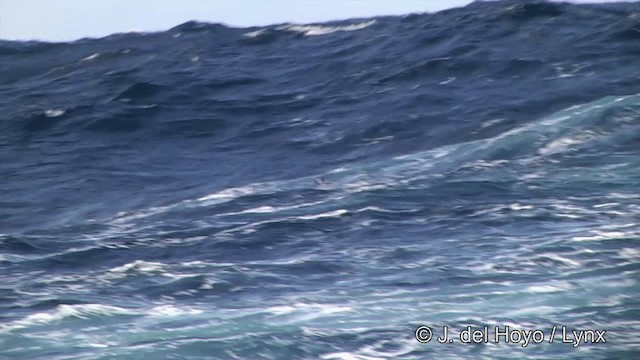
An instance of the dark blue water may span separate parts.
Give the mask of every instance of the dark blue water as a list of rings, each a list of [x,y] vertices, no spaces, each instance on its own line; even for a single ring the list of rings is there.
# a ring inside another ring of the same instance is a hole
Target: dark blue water
[[[191,22],[160,33],[121,34],[66,43],[0,42],[0,359],[328,359],[357,360],[400,359],[638,359],[640,347],[640,4],[588,5],[513,1],[479,3],[438,13],[346,21],[316,25],[281,25],[245,29]],[[468,326],[479,329],[485,326],[544,332],[542,343],[462,343],[458,334]],[[606,330],[605,343],[562,344],[561,326],[570,330]],[[423,345],[414,338],[417,326],[431,326],[435,339]],[[453,344],[435,342],[448,325]],[[549,342],[554,325],[559,333]]]

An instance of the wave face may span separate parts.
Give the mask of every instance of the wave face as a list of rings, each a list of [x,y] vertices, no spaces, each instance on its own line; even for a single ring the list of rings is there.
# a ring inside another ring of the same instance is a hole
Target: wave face
[[[66,43],[0,42],[0,357],[10,359],[513,359],[638,359],[640,344],[640,134],[640,6],[636,3],[593,5],[492,0],[436,13],[303,25],[284,24],[260,28],[232,28],[217,24],[190,22],[160,33],[132,33]],[[459,344],[418,343],[413,336],[419,325],[430,325],[438,336],[446,325],[453,337],[467,327],[497,326],[544,331],[544,343]],[[571,330],[606,330],[606,344],[562,344],[561,325]],[[559,326],[555,342],[548,341],[553,325]]]

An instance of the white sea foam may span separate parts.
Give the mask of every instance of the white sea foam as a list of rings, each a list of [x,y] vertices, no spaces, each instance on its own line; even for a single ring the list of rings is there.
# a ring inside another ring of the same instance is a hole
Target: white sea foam
[[[518,203],[514,203],[509,205],[509,208],[514,211],[527,210],[533,209],[533,206],[529,205],[522,205]]]
[[[616,202],[609,202],[611,203],[606,203],[598,204],[591,206],[594,208],[606,208],[618,205],[620,204]]]
[[[367,356],[363,355],[355,354],[347,352],[337,352],[333,353],[323,354],[320,358],[324,360],[387,360],[384,358]]]
[[[552,282],[554,283],[535,285],[529,286],[526,290],[531,293],[548,293],[563,292],[568,291],[574,289],[574,286],[567,282]]]
[[[544,156],[564,152],[570,150],[574,146],[583,144],[587,142],[596,138],[595,133],[586,131],[582,133],[576,134],[569,136],[556,139],[552,141],[543,147],[538,150],[538,153]]]
[[[325,315],[353,311],[352,307],[338,305],[328,304],[314,304],[300,303],[296,303],[292,305],[275,306],[267,308],[267,311],[275,315],[285,315],[294,313],[299,312],[307,313],[311,313],[319,315]]]
[[[174,204],[172,205],[155,207],[151,207],[146,209],[136,211],[128,212],[121,212],[115,215],[117,216],[111,220],[111,224],[122,224],[129,223],[133,221],[149,217],[156,215],[161,214],[179,205],[180,204]]]
[[[632,260],[639,259],[640,257],[640,250],[632,248],[623,248],[623,249],[619,251],[619,255],[624,258]]]
[[[355,24],[340,26],[332,26],[310,25],[296,25],[290,24],[279,27],[278,30],[285,30],[298,32],[303,34],[307,36],[313,36],[324,35],[336,32],[361,30],[366,28],[376,23],[375,19],[369,21]]]
[[[345,209],[338,209],[336,210],[318,214],[308,215],[299,216],[297,217],[298,219],[307,220],[313,220],[322,218],[335,217],[339,217],[349,212]]]
[[[446,80],[442,81],[437,84],[442,85],[448,84],[456,80],[456,77],[450,77]]]
[[[640,236],[640,232],[634,232],[628,231],[630,232],[616,231],[606,231],[594,230],[590,232],[594,235],[588,236],[577,236],[572,238],[572,240],[577,241],[598,241],[620,239],[630,237],[636,237]]]
[[[0,325],[0,333],[40,325],[44,325],[71,318],[87,319],[91,317],[100,316],[133,315],[139,315],[139,313],[125,308],[98,304],[79,304],[77,305],[59,305],[52,311],[32,314],[24,318],[5,325]]]
[[[265,29],[260,29],[255,31],[254,31],[243,34],[244,37],[253,38],[257,37],[267,32],[267,30]]]
[[[65,114],[66,111],[62,109],[50,109],[45,111],[45,116],[50,117],[58,117],[64,114]]]
[[[136,260],[136,261],[129,263],[123,265],[109,270],[109,272],[116,273],[137,272],[142,273],[163,272],[166,268],[168,266],[162,263],[153,262],[149,262],[141,260]]]
[[[237,198],[258,193],[262,193],[266,191],[273,190],[274,188],[273,184],[263,183],[259,183],[238,187],[228,188],[211,194],[200,197],[195,201],[200,202],[205,202],[207,205],[220,203],[230,201]]]
[[[182,316],[189,315],[196,315],[204,313],[202,310],[194,308],[182,307],[177,307],[173,305],[161,305],[150,309],[149,314],[153,316],[168,317]]]
[[[276,207],[266,205],[235,212],[224,213],[217,216],[226,216],[246,214],[260,213],[261,214],[272,213],[300,208],[309,207],[321,204],[330,200],[326,200],[292,205]]]
[[[377,342],[371,345],[365,345],[353,352],[337,352],[325,354],[320,356],[321,359],[354,360],[376,360],[399,359],[407,358],[408,355],[421,348],[421,344],[416,341],[408,341],[404,339],[390,339]]]
[[[579,267],[581,265],[580,262],[561,256],[557,254],[549,253],[543,253],[545,254],[540,254],[541,257],[549,259],[563,264],[567,266],[575,267]]]
[[[277,28],[277,30],[281,30],[297,32],[307,36],[314,36],[325,35],[337,32],[344,32],[362,30],[376,23],[375,19],[370,21],[347,25],[338,26],[316,25],[306,24],[308,25],[294,24],[286,24]],[[264,28],[242,34],[244,38],[256,38],[268,33],[271,30]]]
[[[80,60],[83,61],[88,61],[93,60],[99,57],[100,55],[100,53],[95,53],[82,59]]]

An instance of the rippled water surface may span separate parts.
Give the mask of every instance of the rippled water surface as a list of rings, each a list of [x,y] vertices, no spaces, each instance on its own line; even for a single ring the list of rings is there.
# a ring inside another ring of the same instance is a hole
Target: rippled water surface
[[[495,1],[429,14],[346,21],[315,25],[278,25],[261,28],[231,28],[224,25],[190,22],[161,33],[115,35],[69,43],[0,42],[0,359],[331,359],[354,360],[405,359],[637,359],[640,354],[640,12],[639,3],[584,5],[522,1]],[[539,344],[461,344],[457,334],[469,325],[544,331],[545,341]],[[578,346],[548,341],[553,325],[574,330],[606,330],[606,342]],[[454,344],[420,343],[414,338],[417,326],[433,327],[435,337],[448,325]]]

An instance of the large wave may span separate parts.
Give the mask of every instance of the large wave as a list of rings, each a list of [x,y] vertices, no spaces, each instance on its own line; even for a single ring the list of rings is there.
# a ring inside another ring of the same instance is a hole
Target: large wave
[[[570,358],[636,358],[638,345],[638,224],[640,175],[640,6],[636,3],[582,5],[537,1],[487,1],[435,13],[311,24],[280,24],[246,29],[193,21],[158,33],[131,33],[65,43],[0,41],[0,266],[0,358],[93,358],[366,359],[495,357]],[[505,325],[546,331],[555,325],[608,330],[608,343],[574,348],[565,344],[451,346],[419,343],[412,337],[417,325],[453,327]]]

